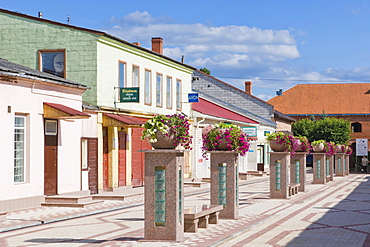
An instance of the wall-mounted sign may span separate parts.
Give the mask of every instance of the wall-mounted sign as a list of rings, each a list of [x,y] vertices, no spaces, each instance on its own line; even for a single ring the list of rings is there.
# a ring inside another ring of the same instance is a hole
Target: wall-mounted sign
[[[270,131],[264,131],[264,136],[269,136],[270,135]]]
[[[198,93],[189,93],[188,96],[188,102],[190,103],[194,103],[199,102],[199,97]]]
[[[368,156],[368,139],[356,139],[356,156]]]
[[[120,88],[120,102],[139,102],[139,87],[127,87],[125,88]]]
[[[257,127],[242,127],[243,132],[249,136],[247,137],[257,137]]]

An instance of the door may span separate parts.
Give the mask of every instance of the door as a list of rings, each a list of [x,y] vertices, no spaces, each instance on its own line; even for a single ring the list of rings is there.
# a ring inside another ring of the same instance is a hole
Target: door
[[[119,131],[118,134],[119,143],[118,158],[118,174],[119,182],[118,180],[119,186],[126,186],[126,132],[124,131]]]
[[[58,121],[56,120],[45,119],[44,124],[45,133],[44,134],[44,143],[45,141],[44,150],[44,195],[57,195],[57,170],[58,166],[57,162],[57,158],[58,130]]]
[[[96,138],[89,138],[91,139],[87,139],[87,147],[88,159],[87,157],[88,163],[88,174],[89,186],[90,194],[97,194],[98,192],[98,139]]]
[[[108,152],[108,129],[107,127],[103,127],[103,190],[108,190]]]
[[[264,171],[264,145],[257,145],[257,171]]]

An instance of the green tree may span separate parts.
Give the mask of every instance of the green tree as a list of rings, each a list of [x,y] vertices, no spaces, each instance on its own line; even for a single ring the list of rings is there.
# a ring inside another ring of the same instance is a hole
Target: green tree
[[[347,144],[350,139],[351,129],[350,123],[348,120],[335,118],[326,117],[322,119],[313,121],[306,119],[299,120],[292,125],[292,131],[295,136],[306,136],[310,142],[318,140],[324,140],[328,142],[333,142],[337,144]]]
[[[209,75],[210,75],[210,70],[208,70],[208,69],[204,67],[205,68],[201,68],[200,71],[201,71]]]

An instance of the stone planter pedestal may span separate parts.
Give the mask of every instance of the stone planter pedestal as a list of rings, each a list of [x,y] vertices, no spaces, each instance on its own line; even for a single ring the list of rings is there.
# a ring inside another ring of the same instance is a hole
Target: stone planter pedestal
[[[222,205],[225,207],[221,210],[219,215],[220,219],[239,219],[238,187],[238,153],[235,151],[207,151],[210,153],[211,173],[211,205]]]

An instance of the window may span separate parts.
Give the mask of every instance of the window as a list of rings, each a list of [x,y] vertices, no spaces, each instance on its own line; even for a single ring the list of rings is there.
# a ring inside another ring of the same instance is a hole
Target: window
[[[151,71],[149,70],[145,70],[145,86],[144,91],[145,95],[144,96],[144,100],[145,104],[151,105]]]
[[[176,108],[177,110],[181,110],[181,80],[177,79],[176,82]]]
[[[119,85],[117,85],[121,88],[125,87],[126,77],[126,63],[122,62],[119,62]]]
[[[39,53],[39,70],[45,72],[61,77],[66,78],[66,73],[65,50],[41,50],[37,53]]]
[[[354,122],[356,123],[352,123],[351,126],[352,132],[362,132],[362,124],[358,122]]]
[[[156,106],[161,107],[162,107],[162,92],[161,94],[162,90],[162,76],[161,74],[157,74],[156,79]]]
[[[166,107],[168,108],[172,108],[172,79],[171,77],[167,77],[166,90]]]
[[[46,120],[45,123],[45,135],[57,135],[57,120]]]
[[[132,82],[132,87],[139,87],[139,67],[135,66],[133,66]]]
[[[121,61],[119,61],[118,74],[118,85],[119,89],[117,91],[117,98],[119,102],[120,100],[120,88],[124,88],[126,85],[126,63]]]
[[[81,139],[81,169],[83,170],[87,170],[88,168],[88,140],[86,139]]]
[[[16,115],[15,117],[14,130],[14,182],[18,183],[21,182],[25,182],[25,155],[26,145],[25,147],[26,139],[26,116],[20,115]]]

